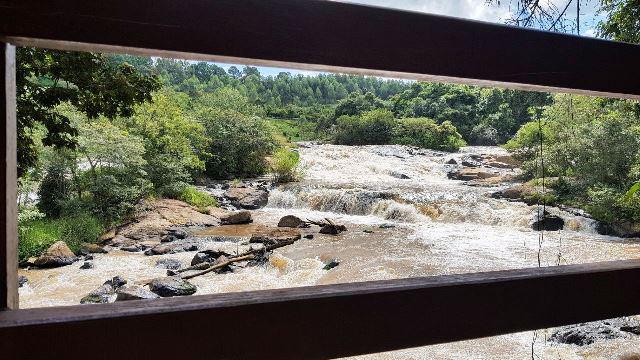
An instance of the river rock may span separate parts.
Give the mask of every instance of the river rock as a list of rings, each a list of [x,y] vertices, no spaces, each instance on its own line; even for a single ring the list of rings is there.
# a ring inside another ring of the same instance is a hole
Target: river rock
[[[48,248],[44,254],[43,254],[34,261],[34,265],[41,267],[58,267],[72,264],[77,258],[64,241],[57,241]]]
[[[453,158],[452,158],[448,160],[445,164],[453,165],[457,165],[457,161]]]
[[[224,196],[229,199],[232,205],[240,208],[254,210],[263,207],[268,203],[268,191],[263,189],[246,187],[232,187],[225,192]]]
[[[98,288],[89,293],[88,295],[82,298],[80,302],[81,304],[90,303],[107,303],[114,302],[116,298],[116,291],[127,283],[125,279],[120,276],[116,276],[106,281]]]
[[[146,250],[148,247],[142,244],[138,243],[133,243],[135,244],[132,244],[124,246],[121,247],[120,250],[128,252],[138,252]]]
[[[85,254],[106,253],[107,253],[107,250],[106,250],[101,246],[97,244],[89,243],[82,243],[80,249],[80,253]]]
[[[117,235],[116,230],[117,229],[114,228],[110,229],[101,235],[98,240],[102,243],[105,243],[111,240]]]
[[[188,204],[178,200],[168,199],[155,199],[153,200],[143,200],[136,208],[136,216],[134,221],[122,226],[118,230],[118,236],[113,241],[120,236],[138,241],[142,241],[146,240],[159,242],[161,237],[167,234],[167,229],[189,226],[214,226],[219,224],[219,220],[211,215],[201,213],[194,207]]]
[[[18,275],[18,287],[23,287],[24,285],[28,283],[28,278],[26,276],[22,275]]]
[[[533,230],[540,231],[558,231],[563,229],[565,221],[560,217],[556,215],[550,215],[545,213],[541,218],[536,214],[532,220],[530,225]]]
[[[206,262],[214,264],[213,263],[221,257],[231,257],[231,255],[223,251],[207,250],[197,252],[191,262],[191,266]]]
[[[177,241],[170,243],[162,243],[151,248],[145,251],[144,254],[150,256],[155,255],[159,255],[170,254],[188,251],[194,251],[198,250],[198,246],[194,242],[188,241]]]
[[[230,211],[217,208],[222,211],[217,211],[217,217],[219,218],[222,225],[244,224],[251,223],[253,220],[250,212],[246,210],[236,211]]]
[[[514,168],[521,166],[521,162],[510,155],[499,155],[493,157],[493,160],[500,163],[506,164]]]
[[[619,338],[628,338],[634,334],[621,329],[628,329],[632,327],[627,321],[619,319],[610,320],[600,321],[567,326],[559,328],[552,333],[550,340],[558,343],[571,344],[581,346],[592,344],[597,341],[614,339]]]
[[[393,170],[390,174],[390,176],[391,176],[398,179],[409,179],[411,178],[407,175],[406,174],[394,171]]]
[[[104,285],[108,285],[114,287],[112,288],[117,289],[127,284],[127,280],[120,276],[116,276],[112,278],[106,281],[105,281]]]
[[[157,259],[155,266],[158,268],[162,268],[172,270],[176,270],[181,268],[182,264],[180,260],[169,258],[165,258],[161,259]]]
[[[340,261],[337,259],[333,259],[328,262],[327,262],[323,268],[323,270],[330,270],[340,265]]]
[[[197,289],[194,285],[184,280],[179,277],[167,277],[163,278],[159,278],[153,279],[149,285],[152,292],[162,297],[167,297],[182,296],[191,295],[195,293]]]
[[[177,239],[184,239],[188,237],[188,233],[185,229],[172,227],[174,228],[169,228],[167,231],[168,234],[166,235],[172,236]]]
[[[308,225],[307,223],[298,217],[293,215],[286,215],[280,219],[277,225],[279,227],[298,228],[307,227]]]
[[[455,180],[461,180],[466,181],[491,178],[500,176],[499,174],[480,169],[472,168],[474,169],[466,168],[461,169],[450,172],[447,174],[448,178]]]
[[[115,301],[143,300],[146,299],[156,299],[160,297],[158,295],[143,288],[139,286],[125,286],[120,288],[116,292],[116,296]]]
[[[90,261],[85,261],[80,267],[80,269],[90,269],[94,268],[94,264]]]
[[[87,295],[80,300],[80,304],[97,303],[110,303],[115,301],[116,297],[115,293],[115,289],[109,284],[105,283],[98,288],[92,291]]]
[[[290,228],[265,228],[263,229],[259,229],[252,235],[250,239],[250,243],[259,243],[270,244],[289,241],[295,241],[301,238],[301,234],[299,230]]]
[[[346,226],[345,225],[337,224],[324,224],[319,231],[322,234],[336,235],[347,230]]]

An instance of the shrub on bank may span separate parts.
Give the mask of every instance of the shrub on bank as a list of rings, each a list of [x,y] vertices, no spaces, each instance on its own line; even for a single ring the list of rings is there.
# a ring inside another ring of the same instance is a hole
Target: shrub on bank
[[[93,243],[97,242],[98,238],[103,231],[103,227],[99,220],[94,216],[85,213],[77,215],[58,218],[57,219],[43,218],[23,221],[19,223],[18,230],[19,243],[18,252],[20,261],[26,261],[28,258],[39,255],[55,242],[61,240],[65,242],[73,252],[77,252],[82,242]]]
[[[338,144],[351,145],[402,144],[437,150],[450,151],[455,151],[466,144],[454,125],[448,121],[438,124],[429,118],[411,118],[395,119],[390,111],[383,109],[376,109],[359,115],[345,116],[338,118],[333,137],[334,142]]]
[[[430,149],[448,151],[455,151],[466,144],[461,136],[450,122],[446,121],[443,124],[439,125],[432,120],[427,118],[407,118],[398,120],[394,130],[392,142],[396,144],[411,145]]]
[[[271,160],[271,167],[275,182],[284,183],[294,181],[299,177],[298,165],[299,165],[299,153],[286,148],[282,148],[276,152]]]
[[[201,212],[205,212],[207,207],[212,206],[218,206],[218,202],[214,197],[207,193],[199,190],[193,186],[186,186],[182,191],[179,197],[178,196],[179,200],[183,201],[197,208]]]

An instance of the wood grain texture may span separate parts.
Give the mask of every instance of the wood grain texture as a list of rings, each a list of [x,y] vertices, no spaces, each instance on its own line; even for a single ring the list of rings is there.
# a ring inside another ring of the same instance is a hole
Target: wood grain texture
[[[0,35],[20,45],[34,45],[64,49],[109,51],[203,59],[320,70],[339,71],[430,80],[505,86],[533,90],[564,91],[596,95],[640,98],[640,46],[425,14],[319,0],[136,0],[87,1],[83,0],[1,0],[0,5]]]
[[[2,232],[0,243],[0,309],[18,309],[17,260],[17,242],[17,204],[16,151],[16,106],[15,59],[15,47],[5,43],[0,43],[0,78],[3,79],[4,86],[0,86],[0,113],[5,122],[0,135],[0,148],[2,152],[2,173],[0,177],[0,188],[2,188],[4,201],[0,209],[0,228]]]
[[[90,354],[99,358],[159,358],[198,358],[206,354],[218,359],[320,359],[384,351],[495,335],[640,313],[640,287],[634,285],[640,275],[640,259],[592,264],[419,278],[186,297],[155,300],[0,312],[0,354],[15,354],[15,359],[49,359],[52,354],[65,354],[65,358],[75,359]],[[133,345],[125,347],[104,345],[113,342]]]

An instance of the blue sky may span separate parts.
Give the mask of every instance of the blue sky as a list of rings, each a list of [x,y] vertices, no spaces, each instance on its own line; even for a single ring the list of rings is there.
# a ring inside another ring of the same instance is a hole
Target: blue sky
[[[503,24],[509,17],[516,5],[517,0],[500,0],[500,5],[487,5],[486,0],[339,0],[342,2],[346,2],[385,7],[391,7],[406,10],[444,15]],[[596,26],[601,18],[596,12],[599,0],[579,0],[581,7],[581,28],[580,35],[587,36],[594,36]],[[258,67],[262,75],[275,75],[284,71],[294,74],[302,74],[309,75],[318,74],[313,72],[288,69],[265,67]],[[559,8],[565,8],[567,0],[541,0],[542,6],[550,6],[554,5]],[[573,3],[567,11],[566,18],[573,19],[576,15],[576,7]],[[233,64],[216,64],[227,69]],[[235,65],[241,70],[244,65]]]

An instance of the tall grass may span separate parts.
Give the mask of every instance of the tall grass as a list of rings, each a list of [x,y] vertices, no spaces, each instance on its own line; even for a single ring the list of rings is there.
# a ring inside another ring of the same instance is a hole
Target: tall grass
[[[80,244],[84,242],[95,243],[103,230],[103,226],[97,218],[88,214],[80,214],[76,215],[54,219],[46,218],[30,220],[25,221],[19,224],[18,230],[19,242],[18,252],[21,263],[31,257],[38,256],[44,252],[50,245],[57,241],[62,240],[69,246],[71,250],[77,253],[80,248]]]

